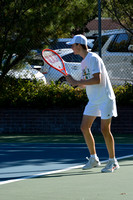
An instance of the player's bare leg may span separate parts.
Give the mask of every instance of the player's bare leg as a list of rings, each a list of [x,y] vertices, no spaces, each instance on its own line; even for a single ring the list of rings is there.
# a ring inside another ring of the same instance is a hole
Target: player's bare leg
[[[84,115],[82,121],[81,126],[81,130],[83,134],[85,140],[89,150],[90,154],[96,154],[95,143],[94,137],[93,136],[91,132],[91,127],[96,117],[92,116],[90,116]]]
[[[115,153],[114,138],[112,135],[111,130],[111,119],[107,119],[105,120],[101,120],[101,130],[105,140],[106,145],[109,155],[109,160],[105,167],[100,171],[105,173],[109,172],[112,172],[117,169],[119,169],[119,165],[116,158],[115,157]]]
[[[115,153],[114,140],[113,136],[111,132],[111,118],[109,119],[104,119],[106,120],[101,119],[101,130],[102,134],[103,134],[107,149],[109,154],[109,158],[113,158],[115,157]]]
[[[94,121],[96,117],[90,116],[88,116],[84,115],[82,120],[81,127],[81,131],[83,132],[84,138],[88,147],[90,154],[90,158],[88,159],[87,157],[88,161],[85,165],[84,165],[82,169],[84,170],[91,169],[91,168],[100,166],[99,158],[97,156],[95,146],[95,141],[93,136],[91,132],[91,128],[92,124]]]

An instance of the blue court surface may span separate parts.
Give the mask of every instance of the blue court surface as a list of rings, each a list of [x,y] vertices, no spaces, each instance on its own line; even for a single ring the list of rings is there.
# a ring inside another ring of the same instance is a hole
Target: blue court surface
[[[69,143],[65,144],[63,143],[59,144],[53,143],[55,144],[41,143],[1,143],[0,148],[0,184],[2,184],[15,180],[26,178],[30,178],[39,176],[55,172],[59,170],[72,169],[80,167],[86,163],[86,158],[89,154],[86,144],[80,143],[73,143],[69,144]],[[119,159],[128,158],[133,157],[133,144],[116,144],[116,157]],[[108,155],[105,144],[97,144],[96,147],[98,156],[102,162],[108,159]]]

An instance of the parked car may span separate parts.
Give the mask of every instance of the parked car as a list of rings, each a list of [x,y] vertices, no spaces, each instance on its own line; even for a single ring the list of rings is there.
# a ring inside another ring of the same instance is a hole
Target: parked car
[[[102,35],[102,58],[104,62],[110,78],[113,85],[114,84],[118,84],[118,85],[122,84],[126,82],[133,82],[133,39],[133,35],[125,30],[121,29],[123,30],[118,30],[108,31],[103,34]],[[98,53],[98,37],[97,39],[93,46],[92,51]]]
[[[133,35],[128,32],[124,30],[114,30],[112,31],[107,31],[106,33],[102,34],[102,58],[104,62],[110,78],[113,85],[119,85],[123,84],[127,82],[133,83]],[[82,58],[78,55],[74,55],[72,49],[66,48],[68,49],[62,49],[54,50],[61,56],[64,61],[68,74],[71,74],[75,79],[79,80],[81,77],[81,67],[80,62],[81,64]],[[32,63],[32,67],[35,68],[41,66],[41,67],[40,71],[44,74],[48,83],[49,83],[53,80],[54,81],[59,81],[64,82],[65,80],[64,75],[52,68],[48,65],[42,60],[41,56],[37,56],[39,57],[35,57]],[[97,39],[93,46],[92,51],[98,53],[98,37]]]
[[[15,77],[17,79],[21,78],[22,79],[31,80],[31,82],[34,78],[35,79],[38,81],[42,81],[45,85],[46,83],[46,79],[44,75],[45,74],[43,74],[37,70],[32,68],[29,64],[26,64],[24,68],[20,69],[14,69],[10,70],[7,74],[8,76]]]
[[[70,48],[70,45],[67,45],[66,42],[70,42],[72,38],[59,38],[57,41],[52,43],[49,47],[51,49],[55,50],[59,49],[63,49]],[[92,48],[94,44],[93,41],[94,43],[94,39],[87,39],[88,48],[91,49],[92,49]]]
[[[55,50],[62,58],[64,62],[66,69],[67,73],[72,75],[76,80],[80,80],[81,76],[81,65],[82,57],[78,56],[80,55],[75,55],[73,54],[73,50],[69,48],[70,49],[66,48],[68,49],[61,49]],[[64,75],[59,72],[56,70],[52,68],[46,63],[44,61],[40,55],[39,55],[35,57],[34,58],[30,63],[33,68],[39,68],[41,66],[40,72],[41,72],[46,75],[45,76],[48,84],[49,83],[52,81],[56,82],[60,81],[62,83],[66,82]]]

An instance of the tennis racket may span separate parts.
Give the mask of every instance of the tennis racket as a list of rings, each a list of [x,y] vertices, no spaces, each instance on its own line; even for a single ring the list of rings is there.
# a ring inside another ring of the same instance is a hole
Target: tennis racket
[[[62,58],[61,58],[59,54],[54,51],[50,49],[44,49],[42,52],[42,56],[45,62],[53,68],[57,70],[62,73],[62,74],[66,76],[67,74],[65,67],[65,65]]]

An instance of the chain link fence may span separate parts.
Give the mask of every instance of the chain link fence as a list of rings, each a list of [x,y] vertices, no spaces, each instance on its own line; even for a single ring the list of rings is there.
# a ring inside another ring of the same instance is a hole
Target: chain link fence
[[[101,56],[103,60],[107,70],[112,83],[112,85],[123,85],[126,83],[133,83],[133,50],[131,45],[133,45],[133,36],[125,30],[123,29],[113,29],[111,30],[102,30],[101,39]],[[60,38],[54,43],[48,47],[54,50],[61,56],[64,61],[67,72],[73,76],[76,80],[80,80],[81,78],[81,64],[82,58],[78,55],[74,55],[72,50],[69,45],[65,44],[72,39],[70,38]],[[49,85],[51,81],[57,82],[59,81],[62,82],[60,83],[65,82],[65,77],[59,72],[52,68],[44,62],[41,56],[41,52],[38,52],[30,62],[32,68],[36,69],[43,73],[46,79],[47,83],[49,83]],[[94,23],[90,22],[90,24],[88,24],[88,28],[93,29],[85,33],[81,33],[83,34],[87,37],[88,41],[88,48],[92,50],[90,51],[97,53],[97,55],[99,51],[99,47],[98,26],[98,21],[93,19]],[[110,20],[106,20],[107,28],[109,27],[108,23],[111,23]],[[106,27],[105,25],[104,23],[104,27]],[[114,24],[113,25],[115,28]]]
[[[1,19],[0,56],[0,78],[5,76],[5,74],[17,78],[32,80],[35,78],[37,80],[42,80],[50,85],[51,81],[58,82],[66,82],[65,77],[59,72],[52,68],[43,61],[41,54],[43,49],[38,49],[44,44],[43,48],[49,48],[57,51],[64,61],[67,72],[72,75],[75,80],[80,80],[82,72],[81,65],[82,58],[78,55],[74,55],[72,49],[65,43],[70,41],[75,34],[82,34],[86,36],[88,40],[88,48],[101,56],[104,62],[111,81],[113,85],[124,85],[125,83],[129,83],[133,84],[133,33],[130,28],[132,28],[132,20],[131,15],[132,11],[131,2],[125,2],[124,7],[122,2],[118,1],[104,1],[98,0],[94,1],[87,1],[45,1],[41,3],[42,7],[37,3],[37,9],[31,1],[23,5],[23,1],[10,2],[9,5],[4,3],[1,4]],[[33,50],[33,55],[28,60],[28,57],[23,67],[16,69],[16,65],[24,59],[32,48]],[[55,38],[59,35],[71,35],[71,38]],[[33,8],[33,14],[29,14],[29,8]],[[117,11],[121,11],[118,16],[119,18],[114,15]],[[16,9],[19,11],[17,15],[12,15],[12,13],[16,13]],[[118,10],[114,8],[118,6],[122,6]],[[126,27],[130,31],[126,31],[122,26]],[[26,13],[27,14],[22,15],[24,8]],[[108,16],[113,18],[103,18],[103,16]],[[63,18],[62,12],[67,16]],[[74,4],[75,8],[70,9]],[[60,5],[64,6],[64,11]],[[8,33],[4,33],[6,29]],[[6,13],[8,9],[8,16]],[[124,11],[128,9],[128,12]],[[118,21],[114,21],[115,18]]]
[[[77,30],[76,34],[80,33],[85,35],[88,40],[88,48],[93,52],[99,54],[99,50],[101,51],[101,56],[103,60],[110,78],[112,85],[123,85],[127,83],[133,84],[133,35],[120,27],[121,26],[116,23],[109,18],[101,20],[101,49],[99,49],[99,37],[98,23],[98,19],[93,20],[87,24],[85,28],[85,32],[80,32],[82,31]],[[64,75],[52,68],[47,64],[43,61],[41,54],[41,50],[34,50],[34,54],[30,60],[28,65],[27,63],[23,69],[15,70],[11,70],[8,74],[17,78],[28,79],[32,80],[34,78],[38,80],[41,80],[49,84],[53,81],[56,82],[66,83]],[[78,55],[74,55],[72,50],[70,46],[65,43],[68,42],[73,38],[59,38],[54,42],[49,42],[48,48],[55,50],[62,58],[64,61],[67,72],[72,75],[73,78],[80,81],[82,72],[81,65],[82,58]],[[48,40],[50,38],[45,38]]]

